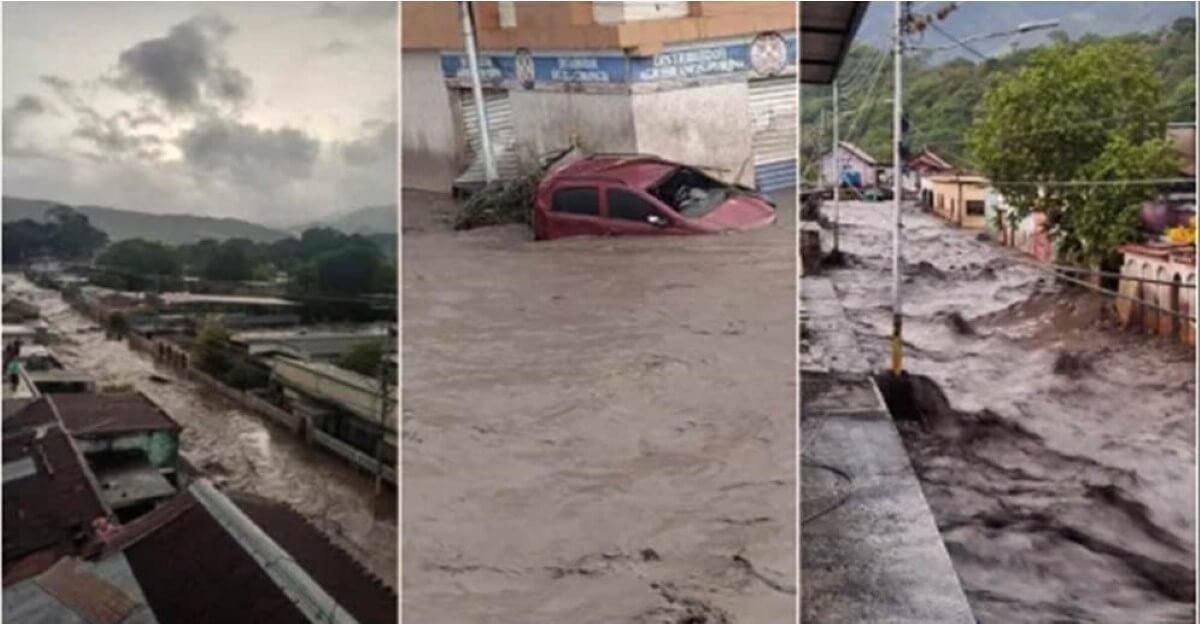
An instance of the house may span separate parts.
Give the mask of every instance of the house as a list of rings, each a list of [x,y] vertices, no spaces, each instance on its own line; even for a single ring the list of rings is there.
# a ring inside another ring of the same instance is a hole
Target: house
[[[311,622],[379,624],[396,621],[397,597],[291,509],[263,499],[223,492],[201,479],[172,500],[130,524],[118,525],[97,524],[96,536],[82,554],[48,555],[32,566],[27,559],[22,567],[6,568],[3,594],[6,620],[73,623],[106,622],[132,624],[165,624],[179,622],[253,622],[265,624],[307,624]],[[10,501],[6,483],[5,509]]]
[[[861,188],[875,186],[878,182],[877,172],[880,165],[876,159],[859,147],[847,141],[840,141],[836,154],[832,151],[824,156],[822,162],[823,179],[830,185],[842,183]]]
[[[1119,291],[1126,297],[1117,300],[1118,315],[1124,327],[1142,327],[1146,332],[1161,335],[1194,347],[1196,335],[1196,252],[1194,244],[1181,243],[1150,242],[1126,245],[1120,249],[1123,255],[1122,276],[1150,279],[1166,283],[1154,283],[1124,279],[1120,280]],[[1193,318],[1187,321],[1170,313]]]
[[[143,450],[142,442],[129,437],[144,432],[178,431],[178,425],[146,400],[123,394],[91,411],[71,398],[57,406],[58,397],[4,404],[3,441],[3,502],[4,524],[3,596],[5,621],[32,622],[152,624],[182,622],[260,622],[266,624],[305,624],[312,622],[379,624],[396,621],[397,594],[363,568],[290,507],[261,498],[219,490],[203,478],[193,479],[137,518],[124,519],[112,488],[98,456],[123,449]],[[109,446],[97,452],[96,443],[106,441]]]
[[[987,179],[980,176],[956,173],[931,176],[929,180],[931,184],[932,196],[932,211],[943,219],[964,228],[975,229],[983,229],[986,225],[986,201],[988,185]]]
[[[927,209],[931,208],[933,199],[932,184],[929,180],[930,177],[953,172],[953,166],[930,149],[926,148],[910,159],[906,164],[907,173],[904,179],[904,190],[914,193],[919,193],[919,204]]]

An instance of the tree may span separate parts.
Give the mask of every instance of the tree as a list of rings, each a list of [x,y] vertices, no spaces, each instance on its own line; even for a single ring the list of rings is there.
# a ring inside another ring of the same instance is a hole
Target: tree
[[[373,377],[377,375],[384,355],[382,342],[365,342],[357,345],[339,359],[338,366],[364,375]]]
[[[229,333],[218,318],[209,316],[203,321],[192,346],[192,356],[201,370],[211,375],[222,377],[231,370],[231,359],[227,352],[229,337]]]
[[[53,236],[53,229],[51,225],[25,219],[18,221],[3,224],[3,264],[8,265],[28,262],[39,256],[48,253],[51,240]]]
[[[212,255],[208,257],[202,273],[203,278],[218,281],[245,281],[251,279],[253,275],[253,266],[251,260],[251,249],[254,244],[243,239],[231,239],[221,243]]]
[[[141,239],[128,239],[109,246],[102,252],[95,263],[106,270],[111,283],[123,284],[125,288],[144,288],[163,285],[164,279],[179,277],[182,273],[182,264],[175,249],[162,244]]]
[[[74,260],[89,258],[109,241],[107,234],[91,225],[88,217],[67,206],[58,205],[49,209],[46,214],[54,230],[49,243],[57,257]]]
[[[1113,40],[1073,47],[1060,44],[1038,50],[1022,68],[999,78],[986,93],[967,136],[972,158],[1014,208],[1018,220],[1035,211],[1045,212],[1050,229],[1066,259],[1092,265],[1105,260],[1119,245],[1136,237],[1138,203],[1157,192],[1151,185],[1088,186],[1077,183],[1167,177],[1177,168],[1165,136],[1167,113],[1162,107],[1161,79],[1149,62],[1146,48],[1139,44]]]

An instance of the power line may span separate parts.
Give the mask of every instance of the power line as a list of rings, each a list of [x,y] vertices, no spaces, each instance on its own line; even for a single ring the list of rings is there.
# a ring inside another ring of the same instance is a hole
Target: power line
[[[991,59],[990,58],[947,32],[941,28],[935,23],[931,21],[928,26],[940,34],[949,39],[964,49],[979,57],[981,59],[986,61]]]

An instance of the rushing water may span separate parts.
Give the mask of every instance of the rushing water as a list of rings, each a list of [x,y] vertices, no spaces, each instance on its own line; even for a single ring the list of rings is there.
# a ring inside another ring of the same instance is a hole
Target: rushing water
[[[406,193],[404,200],[404,607],[406,619],[430,624],[487,622],[574,623],[791,622],[795,617],[795,244],[791,213],[769,229],[731,235],[633,238],[580,238],[538,243],[516,225],[453,233],[435,217],[453,207],[444,197]]]
[[[909,210],[904,216],[904,307],[905,369],[917,376],[918,398],[926,422],[901,422],[901,431],[961,580],[980,622],[1190,622],[1194,620],[1195,436],[1195,352],[1177,343],[1115,329],[1107,304],[1096,296],[1060,291],[1040,271],[1013,263],[1014,252],[976,239],[974,232],[955,229],[928,215]],[[841,248],[848,253],[846,266],[830,273],[871,362],[883,369],[889,354],[891,283],[890,205],[849,203],[842,206]]]
[[[51,346],[67,366],[85,371],[96,379],[98,386],[129,386],[146,394],[184,427],[180,449],[185,458],[215,481],[233,489],[287,503],[310,520],[320,530],[363,564],[368,570],[394,588],[397,580],[397,517],[393,490],[385,489],[381,497],[375,497],[373,480],[339,459],[306,445],[292,434],[246,412],[189,381],[181,380],[166,368],[157,369],[150,358],[134,352],[122,341],[108,340],[95,324],[68,306],[56,292],[36,287],[20,276],[5,275],[5,290],[37,305],[56,343]],[[151,375],[167,378],[167,383],[151,380]]]

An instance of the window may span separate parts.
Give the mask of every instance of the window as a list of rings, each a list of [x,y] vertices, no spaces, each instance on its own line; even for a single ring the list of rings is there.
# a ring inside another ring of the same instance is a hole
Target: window
[[[652,204],[640,196],[632,192],[617,189],[607,191],[608,213],[609,218],[645,222],[650,215],[657,215],[661,216]]]
[[[517,24],[516,3],[512,1],[502,1],[497,3],[499,12],[499,22],[500,28],[516,28]]]
[[[980,200],[968,200],[965,202],[966,212],[967,216],[983,216],[985,213],[985,202]]]
[[[594,187],[573,187],[561,189],[555,192],[552,209],[554,212],[583,215],[599,215],[599,196],[598,189]]]

